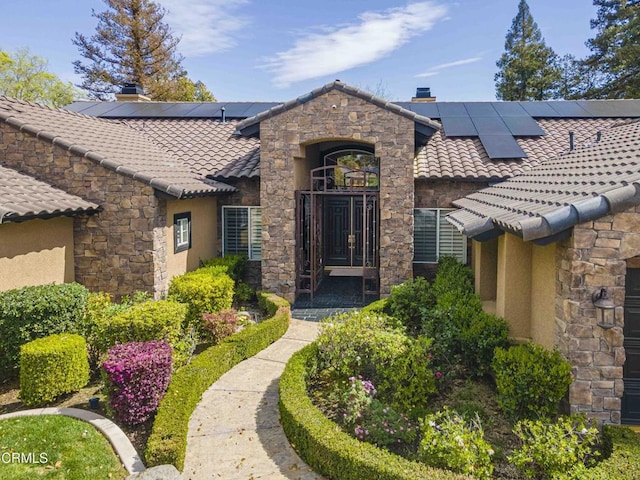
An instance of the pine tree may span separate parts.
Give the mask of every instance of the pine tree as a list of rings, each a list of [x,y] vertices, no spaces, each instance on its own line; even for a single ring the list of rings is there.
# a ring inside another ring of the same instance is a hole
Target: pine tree
[[[584,62],[587,67],[600,76],[600,82],[587,91],[587,98],[640,98],[640,0],[594,0],[593,4],[598,7],[597,17],[591,21],[591,29],[598,29],[595,37],[586,42],[592,53]]]
[[[525,0],[520,0],[517,15],[513,20],[511,28],[506,34],[505,51],[496,64],[500,70],[495,76],[496,94],[497,98],[503,100],[544,100],[557,96],[557,89],[561,76],[561,72],[557,65],[557,57],[551,48],[547,47],[539,29],[530,12],[528,5]]]
[[[83,34],[76,32],[73,42],[87,62],[74,61],[75,72],[83,76],[83,81],[79,86],[92,98],[103,100],[109,99],[126,83],[135,83],[142,86],[146,93],[154,100],[194,100],[194,98],[185,98],[186,86],[196,84],[187,77],[187,73],[182,64],[183,58],[176,49],[180,39],[175,37],[167,24],[163,22],[166,12],[162,7],[150,0],[103,0],[109,9],[98,14],[94,9],[92,14],[98,21],[95,34],[88,38]]]

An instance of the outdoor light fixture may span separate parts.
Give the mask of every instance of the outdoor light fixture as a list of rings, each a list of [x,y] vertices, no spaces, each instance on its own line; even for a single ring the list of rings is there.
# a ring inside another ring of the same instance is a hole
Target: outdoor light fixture
[[[603,287],[593,293],[592,300],[596,311],[597,325],[604,329],[609,329],[615,327],[615,305],[608,296],[606,288]]]

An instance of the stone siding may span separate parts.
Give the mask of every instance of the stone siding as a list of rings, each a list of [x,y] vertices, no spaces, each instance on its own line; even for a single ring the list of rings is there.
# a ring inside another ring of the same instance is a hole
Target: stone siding
[[[104,168],[85,158],[73,155],[68,151],[2,124],[0,128],[0,162],[10,167],[103,207],[102,213],[88,217],[74,217],[74,247],[75,279],[93,291],[106,291],[118,297],[131,294],[137,290],[149,291],[158,296],[165,292],[166,284],[166,211],[165,202],[155,196],[153,188]]]
[[[414,122],[342,91],[332,90],[271,118],[263,120],[260,125],[261,147],[261,200],[263,219],[263,248],[262,273],[263,287],[292,301],[295,295],[295,191],[294,158],[305,158],[305,146],[321,142],[340,141],[374,146],[376,156],[380,158],[380,287],[382,296],[389,295],[391,286],[412,276],[414,184],[413,173],[414,147]]]
[[[620,213],[603,217],[594,222],[589,222],[576,226],[571,238],[561,242],[557,250],[556,317],[556,345],[573,366],[574,381],[570,389],[569,400],[572,412],[583,412],[605,422],[618,424],[621,420],[621,400],[623,392],[623,368],[625,360],[623,341],[625,285],[627,260],[640,254],[640,206]],[[597,326],[596,313],[592,300],[592,294],[601,287],[606,287],[616,306],[616,327],[607,330]]]
[[[471,182],[440,180],[435,180],[417,179],[415,182],[415,208],[454,208],[452,202],[468,195],[488,186],[488,182]]]

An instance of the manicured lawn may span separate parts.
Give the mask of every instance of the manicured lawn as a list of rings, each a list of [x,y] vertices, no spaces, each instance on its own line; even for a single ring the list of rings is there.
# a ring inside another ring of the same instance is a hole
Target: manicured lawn
[[[23,417],[0,420],[0,479],[29,480],[36,478],[73,480],[122,479],[128,475],[106,438],[90,424],[72,418],[54,415]]]

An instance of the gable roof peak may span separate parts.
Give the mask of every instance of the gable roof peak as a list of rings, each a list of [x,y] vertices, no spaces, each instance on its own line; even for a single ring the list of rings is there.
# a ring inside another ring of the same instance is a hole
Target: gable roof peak
[[[441,128],[440,124],[425,116],[420,115],[395,103],[381,97],[379,97],[359,88],[351,86],[339,80],[335,80],[324,85],[294,99],[290,100],[242,121],[237,125],[236,134],[240,136],[244,134],[243,130],[258,124],[262,121],[280,114],[300,105],[304,104],[322,95],[334,90],[339,90],[350,95],[357,97],[365,101],[409,119],[437,130]]]

